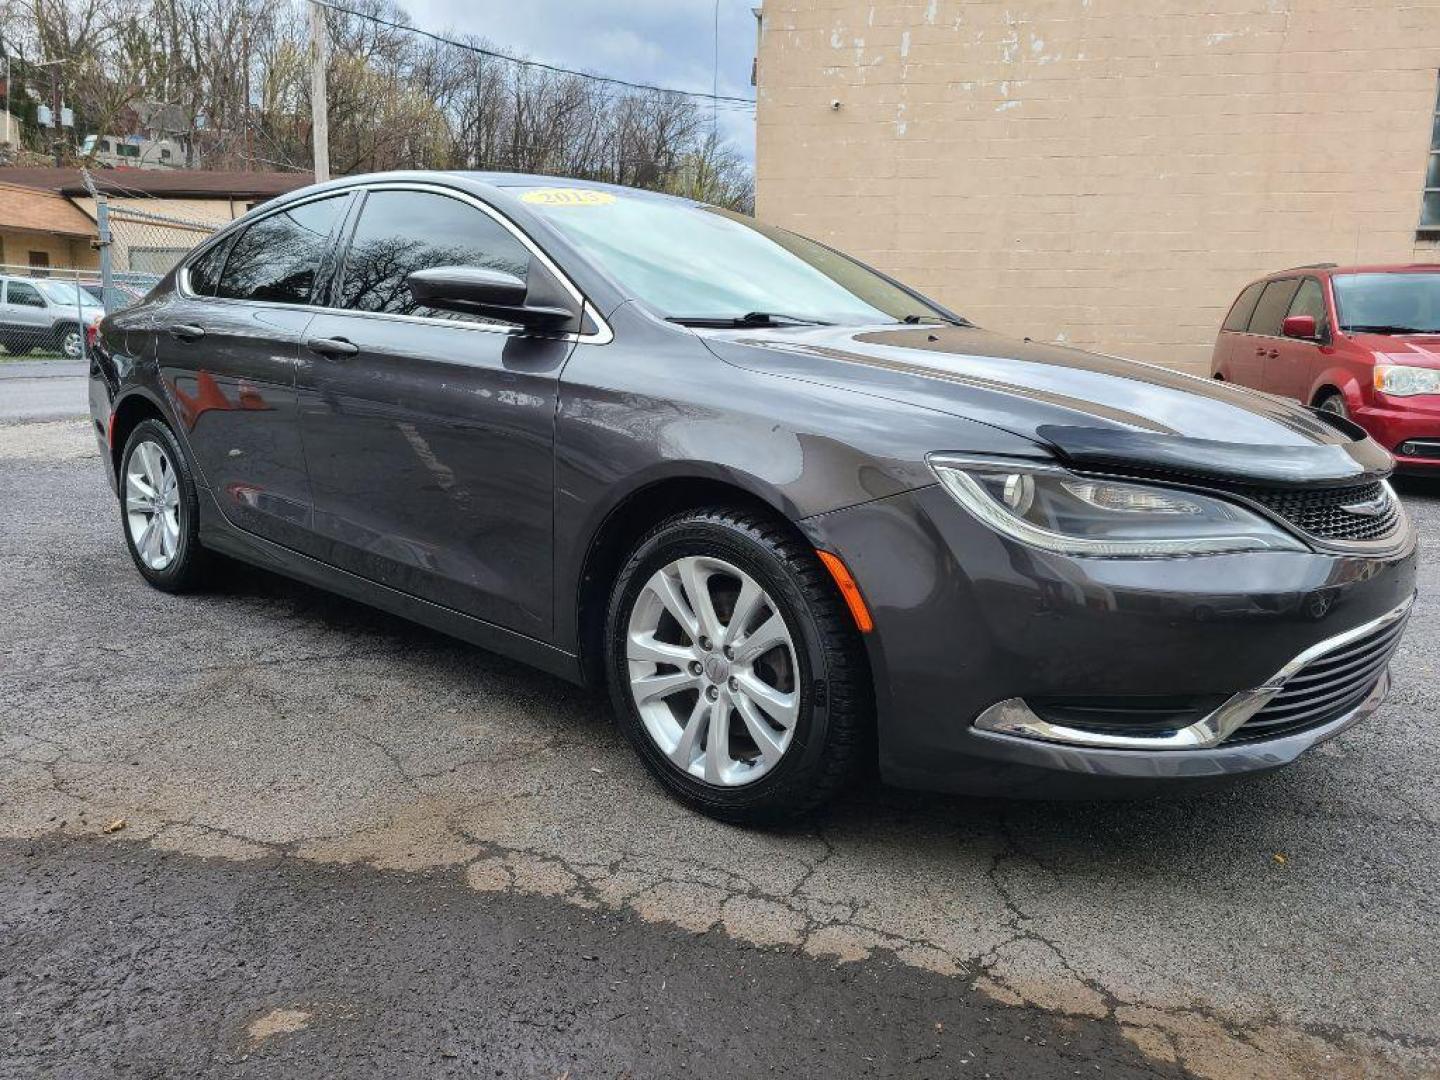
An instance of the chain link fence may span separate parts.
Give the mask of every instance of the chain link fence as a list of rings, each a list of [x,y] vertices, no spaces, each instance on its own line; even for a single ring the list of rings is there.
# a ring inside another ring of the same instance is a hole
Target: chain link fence
[[[66,266],[32,263],[0,267],[0,362],[10,359],[64,359],[83,362],[87,355],[89,331],[105,316],[140,301],[179,260],[229,219],[206,221],[151,209],[142,195],[110,196],[90,185],[90,199],[78,201],[82,210],[95,219],[98,238],[83,265]],[[149,200],[163,206],[164,200]]]

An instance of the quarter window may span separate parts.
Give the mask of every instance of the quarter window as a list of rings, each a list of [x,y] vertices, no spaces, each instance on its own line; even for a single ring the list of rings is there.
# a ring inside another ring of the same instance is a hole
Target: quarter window
[[[35,286],[20,282],[10,281],[6,287],[6,300],[13,305],[33,307],[46,307],[45,303],[39,291]]]
[[[1222,326],[1223,330],[1241,332],[1245,331],[1266,283],[1262,281],[1250,285],[1241,293],[1234,303]]]
[[[312,296],[316,274],[330,235],[342,212],[346,197],[342,195],[303,204],[265,217],[244,230],[233,245],[215,294],[221,298],[301,304],[307,304]]]
[[[1280,337],[1283,319],[1298,288],[1299,280],[1294,278],[1268,282],[1259,300],[1249,323],[1249,333]]]
[[[190,291],[199,296],[214,296],[226,255],[230,246],[230,240],[225,240],[210,248],[191,264],[188,271],[188,283]]]
[[[526,280],[531,254],[515,236],[488,215],[455,199],[430,193],[399,190],[379,190],[368,194],[346,256],[336,306],[350,309],[488,323],[497,321],[466,313],[439,311],[416,304],[404,280],[413,271],[440,266],[468,266],[501,271]]]

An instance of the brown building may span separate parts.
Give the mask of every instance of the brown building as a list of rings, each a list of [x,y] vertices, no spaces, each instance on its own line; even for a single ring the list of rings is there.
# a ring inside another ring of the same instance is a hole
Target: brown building
[[[1440,5],[1394,0],[1007,0],[764,0],[758,57],[757,212],[761,218],[834,243],[942,300],[984,326],[1205,372],[1219,321],[1242,285],[1259,274],[1307,262],[1435,262],[1440,229],[1440,174],[1437,73],[1440,69]]]
[[[105,193],[110,207],[115,270],[160,275],[213,230],[238,217],[258,203],[305,185],[311,179],[306,173],[213,172],[194,170],[95,170],[90,175],[98,191]],[[71,168],[13,167],[0,169],[0,266],[12,270],[76,269],[92,270],[98,267],[96,206],[80,170]]]

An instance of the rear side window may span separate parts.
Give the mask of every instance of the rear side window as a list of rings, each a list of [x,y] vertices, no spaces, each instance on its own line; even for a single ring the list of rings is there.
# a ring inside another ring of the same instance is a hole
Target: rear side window
[[[1309,315],[1314,318],[1318,332],[1323,333],[1327,325],[1326,308],[1323,291],[1320,283],[1316,278],[1304,278],[1288,310],[1288,315]]]
[[[1299,280],[1294,278],[1268,282],[1257,304],[1249,323],[1249,332],[1257,334],[1275,336],[1280,336],[1283,319],[1298,288]]]
[[[224,298],[302,304],[308,303],[312,296],[316,273],[331,233],[342,212],[347,197],[343,195],[304,204],[263,218],[244,230],[234,243],[214,295]]]
[[[44,307],[45,303],[39,291],[35,286],[23,282],[9,281],[6,287],[6,301],[13,305],[35,307]]]
[[[1222,326],[1222,330],[1242,332],[1246,330],[1259,298],[1265,286],[1266,282],[1258,282],[1250,285],[1241,293],[1234,303]]]
[[[340,307],[364,311],[426,316],[461,321],[495,322],[476,315],[439,311],[416,304],[404,282],[407,275],[417,270],[442,266],[469,266],[500,271],[526,279],[531,255],[521,242],[490,216],[458,200],[433,193],[385,189],[368,194],[346,256],[336,304]]]
[[[233,237],[215,245],[190,264],[188,271],[188,286],[190,291],[198,296],[215,296],[222,268]]]

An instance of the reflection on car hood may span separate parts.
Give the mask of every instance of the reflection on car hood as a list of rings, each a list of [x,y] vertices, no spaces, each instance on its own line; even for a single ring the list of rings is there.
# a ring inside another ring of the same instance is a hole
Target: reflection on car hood
[[[975,420],[1033,439],[1078,467],[1118,466],[1132,472],[1171,473],[1277,484],[1356,480],[1388,473],[1391,457],[1356,428],[1276,397],[1150,365],[1078,350],[1011,339],[973,327],[923,325],[898,327],[812,327],[704,333],[705,340],[724,360],[750,369],[821,382]]]

